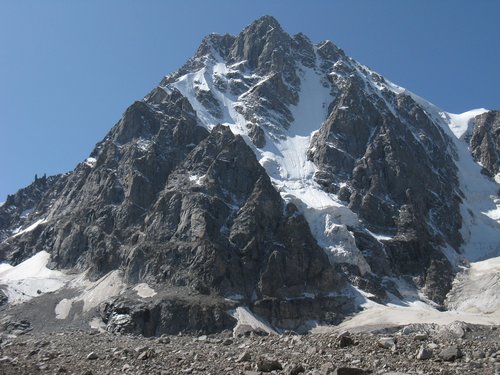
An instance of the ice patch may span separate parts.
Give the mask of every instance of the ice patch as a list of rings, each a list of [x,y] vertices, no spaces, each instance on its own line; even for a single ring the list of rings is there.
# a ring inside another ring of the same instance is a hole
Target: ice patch
[[[7,263],[1,263],[0,266],[0,275],[5,271],[13,268],[13,266]]]
[[[343,332],[341,331],[359,332],[411,324],[423,323],[443,325],[447,325],[458,321],[472,324],[493,325],[498,325],[500,322],[500,316],[498,313],[489,315],[468,313],[453,311],[441,311],[419,306],[412,306],[406,307],[390,305],[387,306],[381,305],[371,306],[355,315],[350,319],[343,322],[339,326],[319,327],[313,330],[313,333],[320,333],[331,331]]]

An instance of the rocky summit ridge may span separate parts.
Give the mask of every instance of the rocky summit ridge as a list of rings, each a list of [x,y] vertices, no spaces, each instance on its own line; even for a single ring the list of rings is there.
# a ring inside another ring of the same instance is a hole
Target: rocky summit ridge
[[[296,330],[303,333],[318,324],[336,324],[368,303],[423,303],[442,310],[454,304],[446,299],[461,264],[500,257],[499,191],[500,117],[498,110],[453,116],[349,58],[342,50],[329,41],[313,44],[304,34],[288,35],[274,18],[265,16],[252,23],[237,36],[211,34],[204,38],[195,55],[177,71],[166,76],[144,99],[135,102],[86,159],[68,174],[34,179],[34,183],[10,196],[0,210],[0,260],[11,265],[0,269],[5,314],[23,314],[36,321],[27,306],[49,305],[42,315],[60,325],[78,325],[91,320],[110,331],[157,335],[182,331],[215,332],[230,329]],[[13,283],[16,266],[24,270],[24,286]]]

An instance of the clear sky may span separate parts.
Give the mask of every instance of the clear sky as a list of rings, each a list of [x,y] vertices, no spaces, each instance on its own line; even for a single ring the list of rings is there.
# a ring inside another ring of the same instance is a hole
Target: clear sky
[[[480,107],[500,110],[500,1],[496,0],[363,0],[311,0],[307,1],[277,0],[184,0],[180,1],[82,0],[48,0],[44,1],[2,0],[0,4],[0,200],[31,182],[35,175],[54,174],[71,170],[88,155],[94,146],[119,119],[126,107],[149,92],[166,74],[179,68],[195,51],[203,36],[211,32],[236,34],[255,19],[267,13],[276,17],[286,31],[292,34],[302,31],[314,42],[330,39],[354,58],[382,74],[392,81],[424,97],[447,111],[457,113]]]

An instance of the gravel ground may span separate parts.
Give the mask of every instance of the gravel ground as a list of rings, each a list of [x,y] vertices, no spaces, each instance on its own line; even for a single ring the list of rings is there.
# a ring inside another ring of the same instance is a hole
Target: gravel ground
[[[364,374],[500,374],[500,340],[498,327],[474,326],[458,322],[444,328],[431,325],[413,325],[376,333],[343,333],[312,334],[301,336],[293,334],[261,336],[253,333],[242,337],[234,337],[230,331],[214,335],[193,336],[183,335],[148,338],[135,336],[119,336],[104,332],[66,331],[48,334],[33,331],[17,336],[3,334],[0,355],[0,374],[162,374],[235,374],[256,375],[262,373],[285,374]]]

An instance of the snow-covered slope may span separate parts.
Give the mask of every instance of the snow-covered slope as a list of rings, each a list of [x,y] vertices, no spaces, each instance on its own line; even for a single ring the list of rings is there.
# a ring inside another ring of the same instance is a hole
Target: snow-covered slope
[[[458,114],[452,114],[444,111],[423,99],[412,94],[435,121],[442,126],[454,143],[456,155],[456,162],[461,189],[464,195],[464,199],[461,205],[461,213],[463,221],[461,233],[464,240],[461,249],[462,255],[469,261],[477,261],[482,260],[500,255],[500,208],[499,185],[495,181],[481,173],[481,166],[473,158],[465,138],[470,130],[473,118],[487,111],[483,109],[477,109]]]

